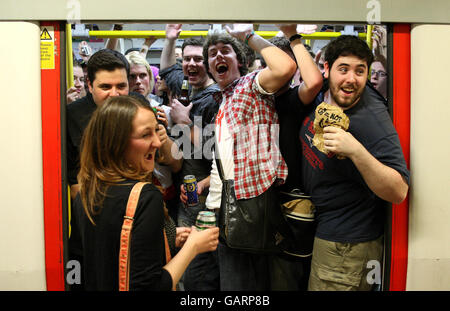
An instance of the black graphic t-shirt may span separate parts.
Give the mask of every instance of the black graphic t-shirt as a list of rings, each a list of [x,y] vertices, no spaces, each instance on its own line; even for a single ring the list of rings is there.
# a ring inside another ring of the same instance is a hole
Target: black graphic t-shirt
[[[311,195],[314,204],[316,208],[316,217],[318,224],[316,236],[329,241],[353,243],[374,240],[383,234],[386,202],[375,195],[366,184],[353,162],[348,158],[340,160],[333,154],[326,155],[311,144],[314,136],[314,120],[315,112],[313,109],[304,120],[300,132],[300,140],[302,147],[302,180],[306,193]],[[382,163],[398,171],[409,184],[409,174],[397,134],[383,100],[372,88],[366,86],[361,98],[357,105],[345,111],[350,120],[348,131],[377,159]],[[313,105],[316,107],[323,102],[323,93],[319,93]]]

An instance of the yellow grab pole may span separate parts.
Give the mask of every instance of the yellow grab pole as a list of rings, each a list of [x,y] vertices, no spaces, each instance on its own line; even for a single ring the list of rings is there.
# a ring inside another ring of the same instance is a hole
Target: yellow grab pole
[[[66,24],[66,77],[67,89],[68,89],[73,86],[74,86],[73,71],[73,65],[72,42],[72,37],[71,24]],[[68,197],[68,218],[69,228],[68,233],[70,239],[71,233],[71,202],[70,191],[70,187],[68,184],[68,189],[67,193]]]
[[[325,40],[338,37],[342,34],[339,32],[314,32],[316,33],[308,34],[302,34],[302,37],[306,40]],[[278,32],[276,31],[257,31],[256,33],[265,38],[271,38],[275,36]],[[358,36],[363,39],[366,37],[366,33],[359,33]]]
[[[371,50],[373,46],[372,41],[372,37],[373,25],[367,25],[367,31],[366,38],[365,38],[368,45]]]
[[[372,38],[373,25],[368,24],[367,27],[366,42],[370,49],[371,51],[373,47]],[[371,71],[372,67],[370,67],[368,71],[368,78],[370,81],[371,77]]]
[[[89,36],[99,38],[143,38],[154,37],[158,39],[165,38],[165,30],[153,30],[151,31],[89,31]],[[317,32],[307,35],[301,35],[307,40],[321,39],[323,40],[335,38],[342,34],[339,32]],[[179,36],[180,39],[199,36],[207,37],[208,31],[182,31]],[[279,31],[256,31],[256,33],[262,37],[266,38],[271,38],[275,36]],[[366,33],[359,33],[359,38],[366,39]]]
[[[151,37],[160,38],[165,38],[165,31],[160,31],[89,31],[89,36],[99,38],[147,38]],[[194,36],[191,31],[181,31],[179,38],[186,38]],[[207,31],[196,31],[196,36],[206,35]],[[203,32],[205,34],[199,34]]]
[[[72,43],[72,37],[71,24],[66,24],[66,73],[67,89],[74,86],[73,71],[73,64]]]

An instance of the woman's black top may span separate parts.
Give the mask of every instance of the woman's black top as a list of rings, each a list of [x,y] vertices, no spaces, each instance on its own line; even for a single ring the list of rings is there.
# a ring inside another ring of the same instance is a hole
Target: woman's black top
[[[128,199],[131,189],[137,181],[127,180],[109,188],[100,213],[93,217],[95,225],[90,222],[84,211],[79,194],[75,201],[72,214],[72,227],[71,248],[79,248],[83,257],[82,267],[84,288],[90,290],[114,291],[118,289],[118,270],[120,242],[120,235]],[[130,290],[172,290],[172,280],[170,274],[162,267],[166,264],[163,230],[164,218],[162,194],[153,184],[146,184],[142,189],[135,215],[131,234],[130,253]]]

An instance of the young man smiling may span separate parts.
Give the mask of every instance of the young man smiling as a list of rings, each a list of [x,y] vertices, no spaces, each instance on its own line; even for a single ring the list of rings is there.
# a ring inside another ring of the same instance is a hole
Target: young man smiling
[[[205,209],[205,203],[208,192],[212,159],[203,152],[205,143],[210,139],[210,133],[204,129],[213,122],[213,117],[217,112],[219,104],[213,95],[221,91],[208,74],[203,63],[203,40],[198,38],[189,38],[184,41],[182,47],[182,66],[177,63],[175,52],[175,44],[181,31],[181,24],[166,24],[166,41],[161,55],[160,68],[160,75],[165,81],[169,88],[180,90],[184,77],[188,78],[190,88],[189,92],[190,104],[186,107],[175,98],[171,101],[171,111],[170,115],[175,125],[172,129],[172,134],[177,135],[180,130],[184,133],[189,133],[188,137],[181,137],[184,150],[183,155],[184,157],[179,179],[187,175],[195,175],[198,184],[199,204],[194,207],[187,207],[181,202],[178,211],[178,225],[190,227],[195,224],[198,212]],[[217,251],[201,254],[194,259],[186,270],[184,277],[184,289],[189,290],[219,290],[219,272],[217,262]],[[202,139],[197,140],[200,134]],[[184,185],[179,185],[181,189]]]
[[[369,69],[373,59],[372,53],[365,42],[353,36],[341,36],[329,44],[325,52],[325,76],[328,80],[329,89],[319,94],[314,103],[314,107],[324,102],[341,108],[351,121],[348,130],[330,126],[324,128],[324,143],[327,154],[320,152],[311,142],[314,135],[314,126],[315,110],[306,117],[300,132],[300,138],[303,148],[302,164],[303,184],[316,208],[316,218],[318,223],[314,245],[309,286],[309,290],[370,290],[374,280],[368,280],[369,262],[380,264],[382,259],[384,224],[386,202],[399,203],[405,199],[408,190],[409,176],[398,137],[382,97],[367,82]],[[337,155],[346,157],[340,160]]]
[[[71,197],[75,198],[78,188],[77,175],[79,171],[79,156],[81,140],[84,131],[92,115],[97,108],[102,105],[107,98],[115,96],[128,95],[129,91],[128,77],[129,73],[129,64],[123,55],[118,52],[107,49],[103,49],[93,54],[88,63],[88,87],[89,91],[86,96],[72,103],[67,106],[67,151],[68,157],[67,161],[68,169],[68,181],[71,186]]]
[[[255,33],[252,25],[242,24],[235,24],[232,29],[226,27],[228,33],[214,33],[209,35],[203,49],[203,53],[205,65],[221,89],[223,98],[216,120],[216,129],[215,134],[217,143],[215,151],[219,156],[223,168],[224,186],[219,176],[217,167],[214,163],[211,178],[210,194],[207,199],[207,205],[209,209],[225,208],[221,201],[221,196],[225,188],[233,187],[236,200],[256,199],[270,210],[279,210],[279,204],[274,195],[274,185],[286,179],[287,167],[275,143],[274,131],[277,127],[277,115],[275,111],[273,94],[286,84],[296,71],[296,64],[290,56]],[[275,233],[257,255],[243,250],[229,247],[225,241],[221,241],[218,249],[219,255],[221,290],[271,290],[270,274],[275,242]],[[267,68],[246,75],[247,69],[245,53],[240,42],[244,42],[263,57],[267,64]],[[263,238],[242,235],[242,240],[252,241]],[[268,219],[268,215],[260,215],[259,219]]]

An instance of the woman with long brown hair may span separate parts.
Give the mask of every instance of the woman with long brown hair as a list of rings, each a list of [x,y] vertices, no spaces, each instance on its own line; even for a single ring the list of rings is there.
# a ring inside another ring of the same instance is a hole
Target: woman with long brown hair
[[[139,181],[150,181],[155,159],[155,155],[161,144],[157,134],[158,127],[155,113],[149,106],[138,99],[130,96],[119,96],[108,99],[104,105],[96,110],[84,133],[80,158],[81,168],[77,178],[81,188],[80,193],[75,202],[73,217],[80,234],[84,260],[84,289],[89,290],[118,290],[118,278],[120,235],[127,202],[132,187]],[[216,249],[218,242],[218,227],[202,231],[192,230],[182,248],[167,264],[163,231],[164,217],[163,202],[161,192],[152,184],[146,184],[142,189],[135,214],[130,244],[130,290],[170,290],[178,281],[191,260],[198,254]]]

